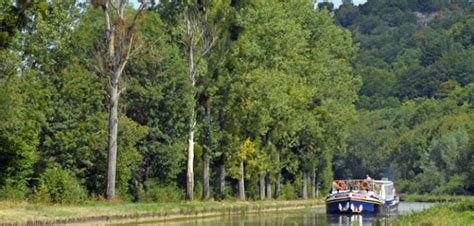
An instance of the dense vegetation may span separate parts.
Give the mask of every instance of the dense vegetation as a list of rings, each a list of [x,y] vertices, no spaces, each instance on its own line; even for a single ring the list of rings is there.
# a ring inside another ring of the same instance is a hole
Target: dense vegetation
[[[474,139],[473,108],[474,76],[474,22],[472,2],[462,1],[451,3],[447,1],[410,1],[370,0],[363,5],[355,6],[347,2],[336,11],[335,17],[338,23],[352,31],[354,41],[360,48],[357,57],[353,62],[355,73],[363,77],[363,85],[359,93],[360,98],[357,103],[358,121],[350,128],[351,134],[347,141],[348,149],[346,153],[335,154],[335,174],[340,177],[360,177],[367,174],[377,177],[385,176],[395,179],[403,192],[414,193],[455,194],[474,194]]]
[[[4,36],[1,53],[1,85],[4,92],[1,100],[0,123],[0,186],[3,199],[29,199],[42,202],[77,203],[86,196],[113,198],[116,193],[121,200],[148,201],[165,201],[199,198],[221,198],[238,196],[242,198],[296,198],[301,195],[307,196],[308,182],[312,175],[314,195],[318,186],[326,190],[332,181],[331,158],[333,149],[344,149],[349,123],[355,115],[355,102],[361,80],[352,73],[350,61],[356,53],[349,31],[337,26],[328,12],[314,10],[311,1],[290,1],[200,1],[196,2],[168,1],[149,6],[134,19],[135,11],[132,7],[125,8],[123,19],[112,10],[120,11],[119,1],[109,3],[95,0],[91,4],[72,1],[5,2],[1,11],[12,13],[1,17],[3,23],[18,23],[13,26],[2,26]],[[112,125],[118,120],[118,142],[117,160],[113,159],[114,130]],[[18,17],[26,21],[23,25],[9,19]],[[119,118],[113,116],[114,106],[118,106]],[[117,63],[126,65],[121,76]],[[109,182],[110,178],[116,180],[114,189]],[[126,35],[133,30],[133,40]],[[107,26],[111,19],[113,26]]]
[[[474,218],[474,203],[471,198],[462,200],[458,203],[440,204],[432,208],[430,208],[418,213],[413,213],[407,216],[403,216],[398,220],[393,222],[389,222],[388,225],[472,225]]]
[[[126,6],[121,17],[119,1],[19,1],[7,0],[0,4],[0,156],[0,199],[27,199],[39,202],[74,203],[88,198],[117,198],[128,201],[169,201],[198,198],[274,198],[291,199],[327,191],[334,177],[388,176],[398,180],[403,191],[425,193],[469,194],[474,192],[474,128],[472,106],[474,95],[474,18],[468,2],[372,0],[358,7],[348,1],[335,11],[322,5],[317,10],[311,0],[289,0],[167,1],[146,5],[142,11]],[[117,190],[109,193],[111,177]],[[113,126],[117,121],[118,133],[115,138]],[[117,159],[112,158],[116,143]],[[118,110],[117,118],[113,117],[114,107]]]

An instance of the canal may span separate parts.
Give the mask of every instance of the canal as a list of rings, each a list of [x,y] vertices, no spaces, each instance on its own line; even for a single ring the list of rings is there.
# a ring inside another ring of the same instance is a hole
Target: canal
[[[219,226],[223,225],[238,226],[316,226],[363,225],[371,226],[372,225],[382,225],[389,220],[395,219],[401,215],[421,211],[434,205],[435,203],[401,202],[397,211],[389,215],[379,216],[368,216],[356,215],[352,216],[340,215],[327,215],[324,208],[308,209],[290,210],[275,212],[271,212],[256,214],[241,214],[222,216],[198,218],[182,220],[160,221],[146,221],[141,223],[125,224],[129,226],[133,225],[148,226],[154,225],[159,226]]]

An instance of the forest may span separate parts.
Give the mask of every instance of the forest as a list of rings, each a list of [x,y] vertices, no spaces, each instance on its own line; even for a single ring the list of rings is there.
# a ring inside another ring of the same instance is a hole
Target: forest
[[[32,202],[69,204],[92,200],[120,200],[128,202],[168,202],[184,200],[246,200],[314,198],[327,195],[334,179],[386,177],[395,181],[399,193],[470,195],[474,192],[474,6],[471,0],[370,0],[358,6],[347,0],[338,8],[327,2],[318,4],[311,0],[194,0],[140,1],[137,7],[125,0],[4,0],[0,5],[0,200],[27,200]]]

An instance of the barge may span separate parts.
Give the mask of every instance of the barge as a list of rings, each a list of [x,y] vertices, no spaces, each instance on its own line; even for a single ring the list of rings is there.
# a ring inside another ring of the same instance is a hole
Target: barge
[[[349,214],[372,213],[376,214],[383,213],[395,210],[398,208],[399,201],[399,197],[396,192],[393,182],[385,179],[379,180],[373,180],[369,178],[368,179],[354,180],[337,180],[333,182],[332,190],[326,199],[326,207],[327,213],[334,214]]]

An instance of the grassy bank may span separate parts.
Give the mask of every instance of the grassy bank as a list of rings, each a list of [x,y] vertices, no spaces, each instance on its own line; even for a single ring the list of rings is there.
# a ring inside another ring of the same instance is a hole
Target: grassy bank
[[[456,203],[445,204],[441,204],[429,209],[427,209],[421,212],[412,214],[405,216],[401,216],[397,221],[392,223],[391,225],[432,225],[434,226],[438,225],[442,226],[447,225],[456,225],[460,226],[467,225],[474,225],[474,203],[472,199],[464,199],[463,201]]]
[[[0,202],[0,225],[19,224],[76,223],[122,221],[134,221],[144,219],[165,219],[204,216],[253,212],[274,211],[281,209],[291,209],[323,206],[323,200],[296,200],[294,201],[266,201],[244,202],[233,202],[229,201],[219,202],[210,201],[202,202],[161,203],[120,203],[98,202],[92,202],[81,205],[46,205],[34,204],[23,202]]]
[[[460,196],[440,195],[433,195],[425,194],[421,195],[417,194],[411,194],[409,195],[402,195],[401,198],[402,201],[411,202],[474,202],[474,196]]]

